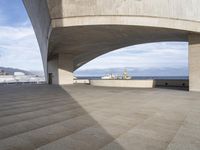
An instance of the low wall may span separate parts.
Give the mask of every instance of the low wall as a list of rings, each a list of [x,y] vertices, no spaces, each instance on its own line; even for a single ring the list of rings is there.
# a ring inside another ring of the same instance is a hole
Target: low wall
[[[142,88],[146,88],[163,87],[188,87],[189,85],[189,80],[165,80],[161,79],[163,80],[90,80],[90,84],[94,86],[98,86],[113,87],[125,87]]]
[[[155,80],[155,86],[160,87],[158,86],[164,87],[162,86],[168,87],[166,86],[173,87],[189,87],[189,80]]]
[[[154,85],[154,80],[90,80],[90,84],[94,86],[98,86],[113,87],[127,87],[142,88],[153,88],[155,84]]]
[[[75,78],[74,83],[83,84],[90,84],[90,83],[89,79],[76,79]]]

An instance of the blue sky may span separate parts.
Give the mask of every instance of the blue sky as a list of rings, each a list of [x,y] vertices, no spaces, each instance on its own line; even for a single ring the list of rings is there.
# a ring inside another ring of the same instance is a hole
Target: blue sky
[[[43,70],[42,62],[39,49],[36,38],[29,19],[22,2],[21,0],[0,0],[0,66],[3,67],[10,67],[28,70]]]
[[[188,43],[184,42],[180,43],[181,42],[161,42],[159,43],[149,43],[138,45],[136,45],[120,49],[106,54],[101,56],[96,59],[93,60],[80,68],[80,70],[91,69],[95,68],[93,66],[98,69],[102,69],[106,67],[109,68],[119,68],[132,67],[138,69],[151,69],[170,68],[174,69],[183,68],[187,68],[188,64]]]
[[[25,9],[21,0],[0,0],[0,66],[5,67],[10,67],[28,70],[32,70],[37,71],[43,70],[41,57],[39,49],[36,38],[29,19],[26,13]],[[88,63],[80,68],[79,70],[96,69],[114,68],[118,68],[131,67],[143,70],[166,68],[170,71],[170,69],[180,69],[187,70],[188,66],[188,44],[185,42],[162,42],[160,43],[150,43],[139,45],[132,46],[121,49],[108,53],[97,58]],[[184,73],[187,74],[187,71]]]

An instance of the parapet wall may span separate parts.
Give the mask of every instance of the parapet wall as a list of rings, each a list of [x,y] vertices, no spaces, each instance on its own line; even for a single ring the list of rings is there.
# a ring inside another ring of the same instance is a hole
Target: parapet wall
[[[125,87],[140,88],[153,88],[155,85],[154,80],[90,80],[90,84],[94,86],[98,86],[113,87]]]
[[[94,86],[98,86],[111,87],[124,87],[141,88],[146,88],[163,87],[188,87],[189,85],[189,81],[187,80],[90,80],[90,84]],[[76,83],[78,83],[77,81]]]
[[[189,80],[155,80],[155,83],[157,87],[162,86],[178,87],[189,87]]]

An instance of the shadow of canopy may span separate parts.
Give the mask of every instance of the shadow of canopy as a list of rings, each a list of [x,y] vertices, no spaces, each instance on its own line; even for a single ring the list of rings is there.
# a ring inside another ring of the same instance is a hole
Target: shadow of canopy
[[[26,85],[22,86],[18,85],[9,85],[4,87],[0,87],[1,98],[0,111],[0,149],[18,149],[22,150],[41,149],[53,150],[57,149],[90,150],[96,150],[104,146],[113,141],[117,137],[121,135],[124,129],[119,130],[120,127],[109,121],[115,115],[98,110],[95,106],[95,101],[83,99],[79,101],[72,98],[67,88],[63,89],[58,86],[41,85],[35,86]],[[119,144],[118,149],[123,149]],[[5,93],[5,91],[9,91],[10,93]],[[98,123],[103,121],[103,124]],[[83,104],[85,108],[80,105]]]

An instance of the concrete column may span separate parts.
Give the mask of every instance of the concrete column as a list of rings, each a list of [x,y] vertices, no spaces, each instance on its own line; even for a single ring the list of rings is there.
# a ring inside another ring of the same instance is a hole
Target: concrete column
[[[192,91],[200,91],[200,34],[193,34],[189,35],[189,90]]]
[[[49,78],[51,75],[52,79],[52,84],[65,85],[69,84],[73,84],[73,57],[70,55],[64,53],[60,53],[59,55],[52,59],[53,60],[48,61],[48,70]]]
[[[47,67],[47,78],[48,76],[47,81],[49,84],[58,84],[58,57],[57,56],[55,57],[50,60],[48,60]]]
[[[58,60],[58,81],[59,85],[72,84],[73,84],[73,60],[72,56],[67,54],[61,53],[60,55],[59,53]]]

